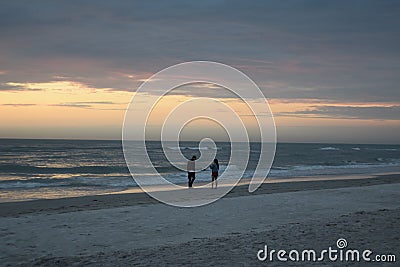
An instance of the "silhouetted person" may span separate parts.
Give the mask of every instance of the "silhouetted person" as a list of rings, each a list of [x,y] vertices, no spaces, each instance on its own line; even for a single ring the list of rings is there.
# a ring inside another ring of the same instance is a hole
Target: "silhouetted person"
[[[217,159],[214,159],[214,161],[210,166],[211,171],[212,171],[211,175],[212,181],[212,188],[214,188],[214,184],[215,184],[215,188],[217,188],[217,180],[219,168],[219,164]]]
[[[191,160],[189,160],[187,164],[188,178],[188,187],[191,188],[195,179],[195,164],[196,156],[192,156]]]

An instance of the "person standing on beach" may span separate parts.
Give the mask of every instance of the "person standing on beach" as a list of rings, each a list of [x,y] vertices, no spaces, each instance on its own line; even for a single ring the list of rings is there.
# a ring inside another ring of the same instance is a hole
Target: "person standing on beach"
[[[188,180],[188,187],[191,188],[195,179],[195,161],[197,157],[196,156],[192,156],[191,160],[189,160],[187,164]]]
[[[219,167],[218,159],[214,159],[214,161],[210,166],[211,171],[212,171],[211,175],[212,181],[212,188],[214,188],[214,184],[215,184],[215,188],[217,188],[217,179],[218,175]]]

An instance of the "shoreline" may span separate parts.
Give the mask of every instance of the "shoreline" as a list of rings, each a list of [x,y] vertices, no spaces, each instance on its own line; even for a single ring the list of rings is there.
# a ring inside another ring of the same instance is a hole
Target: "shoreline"
[[[16,217],[27,214],[32,214],[43,213],[47,214],[58,213],[64,213],[87,210],[96,210],[120,207],[160,204],[160,202],[154,199],[149,196],[139,188],[129,190],[107,194],[51,199],[43,199],[9,202],[4,202],[0,203],[0,217]],[[303,177],[283,179],[268,179],[253,193],[248,193],[248,183],[242,182],[231,190],[224,198],[280,193],[341,188],[356,187],[376,185],[400,183],[400,174],[396,173],[377,174],[328,176],[318,178],[312,177]]]

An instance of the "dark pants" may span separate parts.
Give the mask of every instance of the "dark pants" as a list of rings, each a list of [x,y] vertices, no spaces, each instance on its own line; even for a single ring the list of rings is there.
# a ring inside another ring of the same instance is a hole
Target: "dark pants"
[[[189,188],[192,187],[193,183],[195,179],[195,172],[188,172],[188,186]]]

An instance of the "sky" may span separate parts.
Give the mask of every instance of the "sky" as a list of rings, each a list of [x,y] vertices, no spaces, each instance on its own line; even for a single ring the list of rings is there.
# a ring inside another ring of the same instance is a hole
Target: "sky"
[[[125,110],[140,84],[157,72],[172,65],[188,61],[205,60],[223,63],[236,68],[246,74],[258,85],[269,102],[275,119],[278,142],[393,143],[400,143],[400,1],[303,1],[104,1],[44,1],[0,1],[0,138],[120,139]],[[216,91],[188,87],[166,97],[164,106],[160,106],[159,113],[165,113],[170,106],[192,97],[211,95],[230,101],[238,110],[241,102]],[[206,137],[211,128],[216,138],[225,138],[219,126],[197,122],[187,126],[183,137],[189,140]],[[159,128],[163,121],[159,118],[151,123],[150,127]],[[149,129],[151,137],[157,139],[158,131]]]

